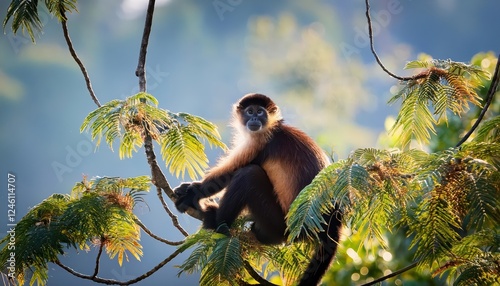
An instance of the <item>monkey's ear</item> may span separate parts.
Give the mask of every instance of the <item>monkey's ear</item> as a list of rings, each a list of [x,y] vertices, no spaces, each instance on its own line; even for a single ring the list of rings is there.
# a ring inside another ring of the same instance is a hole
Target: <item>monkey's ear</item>
[[[273,114],[278,112],[279,110],[279,108],[275,105],[271,107],[268,109],[268,112]]]

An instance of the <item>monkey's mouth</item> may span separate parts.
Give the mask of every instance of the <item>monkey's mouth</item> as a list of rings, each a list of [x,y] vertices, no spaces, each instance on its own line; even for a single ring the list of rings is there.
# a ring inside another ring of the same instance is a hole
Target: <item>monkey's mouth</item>
[[[247,125],[249,130],[252,131],[258,131],[260,130],[262,125],[258,123],[248,123],[248,125]]]

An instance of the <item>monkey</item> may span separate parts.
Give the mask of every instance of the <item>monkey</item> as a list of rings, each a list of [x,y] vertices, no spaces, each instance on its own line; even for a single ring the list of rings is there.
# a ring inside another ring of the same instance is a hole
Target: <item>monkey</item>
[[[278,106],[266,95],[255,93],[244,95],[233,107],[232,125],[235,131],[231,148],[214,167],[210,169],[201,182],[183,183],[173,191],[178,197],[175,204],[179,212],[185,212],[189,207],[203,211],[203,227],[228,235],[231,225],[244,209],[248,210],[252,220],[251,231],[260,243],[271,245],[286,242],[286,216],[292,203],[302,189],[310,183],[320,170],[329,165],[329,159],[319,146],[307,135],[302,131],[285,123]],[[314,255],[298,285],[317,285],[328,268],[336,252],[341,225],[341,212],[336,209],[323,216],[326,222],[325,231],[319,233],[320,242]],[[218,204],[208,204],[204,209],[200,204],[200,200],[214,195],[225,190]]]

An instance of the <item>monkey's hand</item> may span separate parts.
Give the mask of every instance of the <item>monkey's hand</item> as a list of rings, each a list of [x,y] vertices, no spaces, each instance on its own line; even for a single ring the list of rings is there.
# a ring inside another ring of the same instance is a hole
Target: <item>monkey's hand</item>
[[[202,210],[199,203],[199,199],[201,198],[201,190],[200,192],[201,182],[194,182],[192,183],[183,183],[174,189],[174,193],[177,195],[177,199],[175,205],[178,211],[182,213],[186,212],[189,208],[193,208],[198,210]]]

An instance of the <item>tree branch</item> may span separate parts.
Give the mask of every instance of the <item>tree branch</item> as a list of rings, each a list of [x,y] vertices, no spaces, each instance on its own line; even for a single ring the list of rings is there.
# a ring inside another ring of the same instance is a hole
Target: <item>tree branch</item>
[[[152,24],[153,17],[154,13],[155,0],[150,0],[148,5],[145,22],[141,44],[139,56],[138,65],[135,73],[139,80],[139,88],[141,92],[146,92],[146,83],[145,66],[147,50]]]
[[[455,147],[457,148],[461,146],[471,135],[479,125],[481,122],[493,100],[496,92],[497,91],[500,80],[500,55],[499,53],[496,66],[490,87],[487,94],[486,102],[480,114],[471,128],[465,135],[457,144]]]
[[[185,242],[183,241],[185,240],[174,242],[176,241],[170,241],[160,237],[156,235],[150,230],[137,218],[133,221],[135,221],[135,223],[139,225],[143,230],[145,232],[151,237],[159,241],[169,245],[175,246],[180,245]]]
[[[92,86],[88,73],[83,63],[78,56],[74,48],[71,40],[69,34],[67,26],[67,21],[63,10],[61,12],[64,18],[61,22],[62,27],[64,36],[65,39],[71,55],[80,68],[81,71],[84,77],[86,84],[88,92],[89,90],[90,95],[94,102],[98,107],[102,107],[94,92]]]
[[[185,236],[188,236],[189,234],[188,232],[183,229],[183,228],[179,223],[178,219],[176,215],[171,212],[173,211],[171,211],[163,198],[162,194],[162,190],[161,188],[157,188],[157,194],[163,206],[163,207],[170,217],[174,226]]]
[[[92,277],[96,277],[99,271],[100,259],[101,256],[103,251],[104,245],[104,240],[105,240],[104,236],[101,236],[99,250],[96,258],[95,269],[93,274]]]
[[[373,34],[372,23],[370,15],[370,7],[369,0],[365,0],[366,10],[366,15],[368,26],[370,45],[370,47],[371,51],[380,67],[382,68],[382,70],[392,77],[401,81],[406,81],[415,80],[426,76],[428,75],[424,73],[420,73],[410,77],[405,77],[399,76],[393,73],[386,68],[383,64],[376,52],[374,46]]]
[[[397,271],[379,278],[372,281],[368,283],[363,284],[360,286],[367,286],[374,285],[381,282],[405,272],[414,268],[418,265],[418,261],[417,261]]]
[[[154,152],[153,143],[147,127],[145,126],[143,135],[144,139],[144,146],[148,164],[150,165],[152,177],[152,182],[156,187],[161,189],[172,201],[176,201],[177,197],[171,188],[156,160],[156,156]],[[146,81],[145,65],[149,38],[151,31],[153,16],[154,12],[155,0],[150,0],[148,5],[142,39],[139,54],[139,58],[137,68],[135,73],[139,80],[139,88],[141,92],[146,92],[147,88]],[[203,216],[200,210],[188,209],[187,214],[201,221]],[[160,193],[159,198],[168,214],[172,214],[171,213],[163,199]],[[185,231],[178,227],[184,235],[188,235]],[[172,218],[175,226],[176,219]]]
[[[169,262],[182,252],[180,249],[178,249],[166,258],[161,262],[150,270],[142,275],[130,280],[126,281],[120,281],[112,279],[108,279],[95,276],[86,275],[76,271],[69,267],[63,264],[58,260],[54,262],[57,265],[71,274],[77,277],[84,279],[93,281],[98,283],[110,285],[129,285],[134,284],[150,276],[160,269]]]

